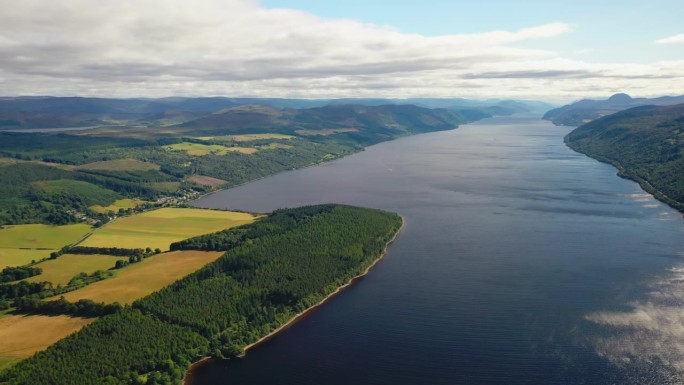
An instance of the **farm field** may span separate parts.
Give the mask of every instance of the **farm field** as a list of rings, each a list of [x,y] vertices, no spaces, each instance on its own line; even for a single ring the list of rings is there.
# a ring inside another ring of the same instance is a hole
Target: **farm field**
[[[36,282],[48,281],[56,285],[60,284],[64,286],[75,276],[83,272],[87,274],[91,274],[98,270],[107,270],[113,268],[117,260],[128,260],[128,257],[120,257],[105,255],[86,255],[64,254],[57,259],[51,260],[47,260],[34,266],[43,269],[43,272],[39,275],[28,278],[25,281]]]
[[[116,160],[102,161],[85,164],[77,167],[77,169],[94,170],[123,171],[138,171],[159,170],[160,166],[156,164],[132,159],[120,159]]]
[[[118,271],[114,277],[94,283],[74,291],[62,294],[66,300],[75,302],[81,299],[90,299],[96,302],[130,304],[136,300],[162,288],[214,261],[221,256],[224,252],[182,251],[176,251],[152,256],[140,262],[128,266]]]
[[[354,132],[358,132],[359,130],[355,128],[341,128],[337,129],[332,129],[310,130],[296,130],[295,132],[298,134],[308,136],[325,136],[332,135],[338,133]]]
[[[258,140],[273,139],[282,139],[286,140],[295,138],[293,136],[284,134],[268,133],[262,134],[249,134],[226,136],[236,142],[242,142]]]
[[[55,249],[28,249],[6,248],[0,248],[0,269],[8,267],[22,266],[31,263],[35,260],[36,261],[49,257],[50,253],[57,250]]]
[[[45,316],[33,315],[29,316],[17,315],[0,315],[0,370],[18,361],[46,348],[50,345],[79,330],[84,326],[96,320],[65,316]]]
[[[188,155],[195,156],[202,156],[211,154],[220,155],[225,155],[231,152],[237,152],[245,154],[251,154],[256,153],[259,149],[248,147],[229,147],[221,145],[212,145],[184,142],[171,145],[164,147],[176,151],[185,151]]]
[[[122,208],[125,209],[134,208],[142,204],[147,202],[140,199],[134,199],[126,198],[117,200],[111,205],[107,206],[95,205],[91,206],[90,209],[98,213],[106,213],[109,211],[118,212],[118,210]]]
[[[0,231],[0,244],[2,248],[11,249],[59,249],[66,245],[76,242],[88,233],[92,229],[88,224],[78,224],[59,226],[54,226],[39,224],[30,224],[28,225],[16,225],[4,226]]]
[[[127,217],[123,217],[113,221],[100,228],[79,245],[97,247],[144,248],[148,247],[155,249],[168,250],[171,243],[186,239],[198,235],[210,233],[253,222],[256,218],[252,214],[235,212],[187,208],[163,208]]]

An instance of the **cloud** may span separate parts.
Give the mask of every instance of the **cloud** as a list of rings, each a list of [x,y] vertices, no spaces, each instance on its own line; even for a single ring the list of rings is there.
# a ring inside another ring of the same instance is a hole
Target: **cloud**
[[[658,44],[680,44],[684,43],[684,34],[680,34],[672,36],[656,40],[655,43]]]
[[[597,353],[619,367],[630,368],[651,368],[653,373],[667,372],[670,380],[666,383],[681,384],[684,378],[684,267],[672,268],[667,276],[653,284],[652,291],[647,299],[631,304],[630,311],[606,312],[598,312],[587,315],[586,319],[610,330],[610,335],[596,338],[594,342]]]
[[[587,63],[568,60],[551,51],[523,47],[525,43],[540,39],[553,39],[572,32],[573,26],[563,23],[548,23],[518,30],[432,36],[404,33],[390,26],[380,26],[352,20],[325,18],[292,9],[267,9],[255,0],[160,1],[156,0],[122,1],[56,0],[52,1],[26,0],[4,7],[0,17],[0,65],[1,74],[0,89],[4,95],[28,94],[122,96],[212,95],[279,97],[492,97],[567,97],[605,95],[617,89],[644,89],[653,94],[681,93],[684,67],[681,62],[640,65]]]

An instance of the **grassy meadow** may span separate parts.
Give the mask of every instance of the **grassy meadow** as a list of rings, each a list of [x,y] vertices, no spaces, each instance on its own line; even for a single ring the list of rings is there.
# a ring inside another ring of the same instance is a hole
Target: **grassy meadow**
[[[38,261],[49,256],[51,252],[56,251],[56,249],[28,249],[6,248],[0,248],[0,269],[7,267],[23,266],[32,263],[32,261]]]
[[[168,250],[171,243],[186,239],[198,235],[210,233],[253,222],[256,218],[251,214],[235,212],[188,208],[164,208],[117,219],[100,228],[79,245],[97,247],[144,248],[148,247],[155,249]]]
[[[197,270],[220,257],[224,252],[182,251],[158,254],[145,259],[141,262],[130,265],[118,271],[114,277],[94,283],[77,290],[63,294],[66,300],[73,302],[83,299],[89,299],[97,302],[129,304],[136,300],[162,288]]]
[[[39,224],[30,224],[28,225],[14,225],[4,226],[0,231],[0,244],[2,248],[35,249],[58,249],[66,245],[76,242],[88,233],[92,228],[86,224],[78,224],[59,226],[55,226]]]
[[[152,170],[156,171],[160,170],[160,166],[156,164],[132,159],[119,159],[115,160],[102,161],[85,164],[78,167],[76,169],[95,170],[122,171],[148,171]]]
[[[42,274],[25,279],[26,281],[33,282],[38,282],[47,281],[53,283],[53,285],[65,285],[75,276],[81,273],[91,274],[99,270],[107,270],[113,268],[117,260],[123,260],[127,261],[128,257],[120,257],[105,255],[86,255],[64,254],[57,259],[44,261],[34,266],[43,269]]]
[[[202,156],[211,154],[218,155],[225,155],[231,152],[237,152],[245,154],[252,154],[257,152],[258,148],[246,147],[230,147],[221,145],[209,144],[203,144],[184,142],[171,145],[164,147],[176,151],[183,151],[192,156]]]
[[[118,212],[119,209],[132,209],[146,202],[146,201],[140,199],[130,198],[126,198],[117,200],[112,204],[108,206],[95,205],[88,207],[92,210],[98,213],[106,213],[109,211]]]

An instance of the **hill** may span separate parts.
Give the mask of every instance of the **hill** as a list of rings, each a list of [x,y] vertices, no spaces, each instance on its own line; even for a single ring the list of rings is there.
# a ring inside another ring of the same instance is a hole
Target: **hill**
[[[411,104],[426,108],[445,108],[459,112],[465,110],[472,116],[474,110],[483,117],[495,115],[506,115],[518,112],[537,112],[541,109],[548,110],[551,106],[540,102],[517,100],[494,100],[482,101],[457,98],[441,99],[418,98],[412,99],[307,99],[249,98],[208,97],[194,98],[175,97],[154,99],[142,98],[123,99],[76,97],[4,97],[0,98],[0,130],[17,129],[42,129],[115,125],[134,126],[163,126],[174,125],[203,117],[209,118],[211,114],[235,107],[251,105],[259,105],[279,110],[286,109],[309,109],[330,106],[350,105],[371,106],[406,105]]]
[[[204,132],[219,130],[224,134],[261,133],[278,133],[295,135],[303,130],[310,132],[337,129],[345,129],[357,136],[362,135],[368,137],[372,141],[409,134],[451,129],[470,120],[454,111],[446,109],[431,109],[409,105],[387,105],[375,106],[353,105],[335,105],[306,109],[286,109],[282,110],[256,105],[248,105],[221,110],[208,116],[186,122],[179,126],[194,129]]]
[[[628,95],[623,93],[618,93],[605,100],[594,100],[586,99],[558,108],[550,110],[543,115],[543,119],[552,121],[555,125],[578,126],[599,118],[608,115],[630,108],[647,105],[672,105],[684,103],[684,96],[668,96],[650,99],[646,98],[632,98]]]
[[[613,164],[619,169],[619,175],[636,181],[647,191],[653,194],[656,198],[684,212],[684,104],[671,106],[646,106],[629,109],[601,118],[579,127],[566,136],[565,141],[571,148],[599,160]]]

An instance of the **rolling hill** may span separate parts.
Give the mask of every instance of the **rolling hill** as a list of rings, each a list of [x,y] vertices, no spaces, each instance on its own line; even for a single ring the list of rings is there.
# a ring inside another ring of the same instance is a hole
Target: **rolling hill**
[[[662,201],[684,212],[684,104],[669,106],[646,106],[633,108],[603,117],[579,127],[566,136],[565,141],[572,149],[602,161],[615,165],[619,170],[619,175],[636,181],[646,190]]]
[[[543,119],[552,121],[555,125],[577,126],[608,115],[630,108],[647,105],[673,105],[684,103],[684,96],[667,96],[649,99],[647,98],[633,98],[626,94],[622,93],[618,93],[605,100],[596,100],[586,99],[558,108],[550,110],[543,115]]]

